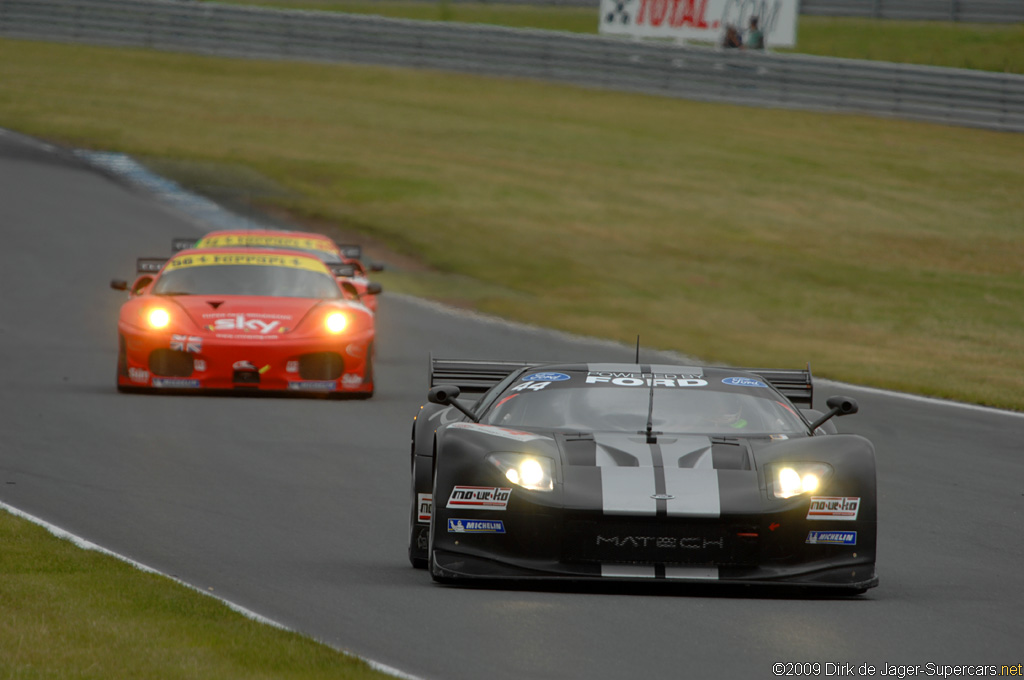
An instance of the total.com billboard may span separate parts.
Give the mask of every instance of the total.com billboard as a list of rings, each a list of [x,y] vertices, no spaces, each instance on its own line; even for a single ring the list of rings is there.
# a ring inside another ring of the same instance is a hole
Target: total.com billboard
[[[751,17],[757,17],[768,47],[792,47],[796,45],[796,29],[799,10],[799,0],[600,0],[600,33],[605,34],[626,35],[641,38],[668,38],[685,41],[699,41],[720,43],[727,25],[732,23],[746,36]]]

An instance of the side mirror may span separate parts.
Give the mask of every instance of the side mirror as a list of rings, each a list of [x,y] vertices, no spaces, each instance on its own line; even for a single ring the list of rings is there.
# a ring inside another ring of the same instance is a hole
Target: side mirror
[[[383,289],[381,285],[377,283],[369,283],[366,287],[365,294],[372,295],[377,295],[381,293]]]
[[[430,389],[428,393],[428,402],[443,405],[450,405],[452,400],[460,396],[461,392],[460,387],[453,385],[440,385]]]
[[[141,276],[133,283],[130,290],[130,294],[134,296],[141,294],[144,289],[154,281],[153,277],[149,276]]]
[[[339,281],[339,286],[345,295],[346,299],[358,301],[360,298],[358,291],[354,285],[347,281]]]
[[[114,279],[110,281],[110,287],[115,290],[127,291],[128,287],[127,281],[118,279]]]
[[[849,397],[837,396],[832,396],[825,401],[830,410],[815,421],[810,426],[812,432],[816,430],[823,424],[833,417],[840,416],[851,415],[859,412],[859,405],[855,399]]]
[[[384,264],[378,263],[373,263],[369,265],[369,270],[373,272],[380,272],[385,270]]]
[[[439,385],[432,388],[428,391],[428,400],[430,403],[451,406],[459,410],[475,422],[479,422],[479,418],[467,407],[456,399],[461,393],[460,387],[454,385]]]
[[[859,406],[856,400],[852,398],[839,396],[834,396],[827,399],[826,404],[830,409],[837,409],[836,416],[852,415],[859,411]]]

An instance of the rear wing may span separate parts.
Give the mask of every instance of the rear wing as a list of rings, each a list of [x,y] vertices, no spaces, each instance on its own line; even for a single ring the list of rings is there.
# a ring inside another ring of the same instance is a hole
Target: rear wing
[[[510,361],[493,361],[446,359],[438,359],[431,356],[429,370],[429,388],[444,384],[456,385],[464,392],[485,392],[516,370],[537,364],[532,362]]]
[[[338,248],[344,256],[350,259],[361,259],[362,255],[362,249],[361,245],[336,243]]]
[[[172,252],[176,253],[188,249],[192,248],[197,244],[200,239],[193,237],[172,238]]]
[[[334,277],[346,277],[350,278],[355,276],[356,274],[355,266],[351,264],[343,264],[333,263],[327,265]]]
[[[167,258],[155,257],[141,257],[137,259],[137,274],[155,274],[159,272],[164,264],[167,262]]]
[[[444,384],[457,385],[463,392],[483,392],[491,388],[515,370],[531,366],[538,366],[548,362],[494,361],[447,359],[439,359],[431,356],[429,370],[429,388]],[[752,373],[769,383],[796,405],[801,408],[812,408],[813,396],[813,381],[809,364],[806,369],[779,369],[745,368],[735,370]]]
[[[740,370],[755,374],[768,382],[797,406],[803,408],[813,408],[813,382],[809,363],[807,368],[802,370],[794,369],[777,369],[745,368]]]

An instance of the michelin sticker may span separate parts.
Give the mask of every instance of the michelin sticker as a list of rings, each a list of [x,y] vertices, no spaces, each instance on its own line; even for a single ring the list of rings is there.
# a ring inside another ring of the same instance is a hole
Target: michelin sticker
[[[765,388],[769,386],[767,384],[759,380],[743,377],[731,377],[722,379],[722,383],[728,385],[744,387],[756,387]]]
[[[856,545],[857,531],[810,531],[805,542],[811,544]]]
[[[309,381],[290,381],[288,384],[288,389],[298,391],[333,391],[336,387],[336,382],[329,380],[311,380]]]
[[[506,532],[503,522],[500,520],[481,520],[459,519],[448,519],[448,533],[480,533],[505,534]]]
[[[522,378],[522,381],[534,381],[557,382],[569,380],[570,376],[566,374],[557,372],[538,372]]]
[[[182,388],[187,389],[200,387],[200,381],[195,379],[169,378],[160,378],[154,377],[152,380],[152,386],[156,388]]]

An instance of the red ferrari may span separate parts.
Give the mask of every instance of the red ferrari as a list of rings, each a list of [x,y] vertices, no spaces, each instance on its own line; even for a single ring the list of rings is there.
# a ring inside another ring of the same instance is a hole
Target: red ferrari
[[[297,250],[317,257],[326,263],[343,287],[372,311],[377,311],[377,296],[382,290],[380,284],[371,282],[366,275],[366,269],[361,261],[361,247],[357,245],[339,245],[329,238],[320,234],[309,232],[296,232],[281,230],[222,230],[211,232],[199,239],[177,238],[173,240],[172,247],[176,252],[185,249],[203,249],[233,247]],[[374,271],[382,270],[381,266],[375,265],[370,268]]]
[[[120,311],[117,386],[120,391],[240,390],[342,395],[369,398],[374,392],[373,370],[375,315],[359,302],[347,300],[332,273],[319,258],[293,251],[234,248],[181,251],[164,264],[159,259],[141,258],[137,266],[140,275],[130,287],[124,280],[111,281],[112,288],[128,291],[130,297]]]

